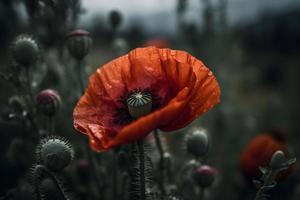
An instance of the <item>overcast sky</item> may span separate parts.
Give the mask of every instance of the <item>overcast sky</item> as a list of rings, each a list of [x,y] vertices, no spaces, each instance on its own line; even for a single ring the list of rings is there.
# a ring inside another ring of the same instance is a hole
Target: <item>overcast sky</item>
[[[133,21],[142,24],[148,32],[169,32],[175,31],[175,11],[177,0],[83,0],[83,7],[86,8],[87,13],[82,16],[80,25],[83,25],[90,21],[94,15],[106,16],[112,10],[117,10],[121,11],[124,17],[124,22],[121,28],[127,28]],[[228,18],[231,25],[238,23],[251,21],[264,12],[279,12],[296,6],[300,8],[300,0],[228,0]],[[201,0],[188,0],[189,4],[187,12],[185,16],[186,20],[197,24],[201,24]],[[219,1],[217,0],[210,0],[215,4]]]

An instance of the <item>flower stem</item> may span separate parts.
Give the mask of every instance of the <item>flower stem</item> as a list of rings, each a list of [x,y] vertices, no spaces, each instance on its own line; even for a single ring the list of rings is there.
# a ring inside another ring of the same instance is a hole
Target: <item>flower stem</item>
[[[155,141],[160,157],[159,167],[160,169],[161,174],[159,182],[160,187],[162,194],[163,195],[167,194],[166,193],[164,185],[165,179],[165,166],[164,151],[162,146],[160,137],[159,136],[158,130],[156,129],[153,134],[154,134]]]
[[[26,78],[27,92],[30,98],[30,105],[29,105],[31,108],[32,109],[33,104],[34,106],[34,98],[31,85],[30,74],[30,70],[31,69],[27,68],[25,70],[26,75],[25,73]]]
[[[138,150],[139,154],[139,164],[140,180],[139,178],[140,184],[140,200],[146,200],[145,189],[145,162],[144,147],[144,143],[142,139],[141,139],[137,141]]]
[[[205,188],[204,187],[200,187],[199,196],[199,200],[204,200],[204,199],[205,195],[204,197],[205,192]]]
[[[78,79],[80,86],[80,90],[83,95],[84,91],[84,82],[82,77],[83,69],[82,69],[83,67],[82,60],[76,60],[77,64],[76,62],[77,67],[76,65],[77,70],[76,68],[78,75]]]
[[[114,198],[112,199],[118,199],[118,174],[117,159],[117,151],[118,150],[114,149],[113,154],[113,196]]]
[[[29,120],[31,124],[31,125],[36,132],[39,137],[39,128],[36,122],[35,115],[35,101],[34,96],[31,85],[30,68],[26,68],[25,71],[25,84],[27,88],[24,90],[28,89],[27,90],[26,92],[29,97],[29,100],[26,95],[23,95],[23,99],[24,99],[27,105],[27,107],[29,114],[27,117],[27,120]],[[17,88],[16,86],[17,91],[19,91],[21,97],[22,97],[20,88]]]
[[[91,173],[93,178],[96,183],[96,188],[98,189],[97,193],[97,197],[99,195],[102,197],[99,199],[104,199],[103,192],[100,191],[104,191],[103,183],[102,183],[98,173],[97,167],[98,168],[95,158],[92,151],[90,150],[88,142],[85,146],[86,154],[87,154],[87,158],[90,164]]]
[[[53,116],[49,116],[48,119],[48,135],[49,135],[53,134],[54,128],[54,123]]]

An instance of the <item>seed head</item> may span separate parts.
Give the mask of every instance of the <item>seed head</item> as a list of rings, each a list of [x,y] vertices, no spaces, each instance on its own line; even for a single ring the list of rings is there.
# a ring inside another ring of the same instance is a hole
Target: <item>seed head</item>
[[[87,31],[82,29],[77,29],[68,34],[67,39],[67,47],[71,56],[77,60],[82,60],[88,53],[92,45],[92,40],[89,35],[91,34]]]
[[[135,92],[132,92],[134,93],[130,94],[127,100],[127,104],[129,112],[132,117],[136,119],[142,116],[146,115],[150,113],[152,109],[152,97],[150,93],[148,92],[139,91]]]
[[[41,141],[37,148],[36,153],[38,163],[42,164],[48,168],[53,171],[58,171],[62,170],[67,166],[68,166],[73,159],[74,155],[74,152],[72,147],[69,142],[65,139],[60,137],[55,136],[51,136],[46,138],[42,140]]]
[[[15,40],[12,45],[12,51],[11,49],[12,56],[16,63],[25,67],[29,67],[37,61],[39,52],[39,48],[37,43],[31,36],[25,35],[19,35]]]

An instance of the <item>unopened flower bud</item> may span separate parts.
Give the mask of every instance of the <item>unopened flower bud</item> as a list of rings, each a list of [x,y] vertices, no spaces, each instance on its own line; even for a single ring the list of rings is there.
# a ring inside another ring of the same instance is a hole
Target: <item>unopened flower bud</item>
[[[74,156],[73,148],[67,140],[63,138],[51,136],[42,140],[38,146],[36,151],[37,161],[51,170],[54,171],[59,171],[65,168],[72,160]]]
[[[37,95],[36,100],[37,106],[40,111],[47,116],[52,116],[56,113],[60,106],[61,101],[60,98],[60,97],[57,91],[51,89],[47,89],[42,91]]]
[[[78,60],[82,60],[88,53],[92,45],[92,40],[89,35],[89,32],[85,30],[81,29],[77,29],[68,34],[67,39],[67,47],[71,56]]]
[[[208,187],[212,185],[215,179],[216,173],[216,169],[212,167],[207,165],[202,165],[204,166],[201,166],[194,171],[193,176],[194,181],[201,187]]]
[[[38,58],[39,50],[38,44],[36,42],[31,36],[23,35],[19,35],[13,43],[12,48],[12,56],[16,62],[16,63],[26,67],[28,67],[36,62]]]
[[[282,164],[286,162],[286,160],[287,160],[285,155],[283,151],[279,150],[275,152],[272,157],[270,163],[270,167],[273,169],[278,169],[282,167]]]
[[[113,28],[115,29],[116,28],[120,25],[122,21],[122,17],[120,13],[121,12],[119,12],[115,10],[113,11],[111,11],[109,15],[109,20],[112,27]]]
[[[127,104],[129,112],[132,117],[132,118],[136,119],[142,116],[146,115],[150,113],[152,109],[152,97],[150,93],[149,92],[145,92],[140,91],[130,94],[127,100]]]
[[[207,132],[205,129],[197,127],[197,128],[192,129],[192,130],[188,135],[186,139],[186,148],[187,152],[197,157],[203,157],[207,153],[209,145],[209,141],[208,137]]]

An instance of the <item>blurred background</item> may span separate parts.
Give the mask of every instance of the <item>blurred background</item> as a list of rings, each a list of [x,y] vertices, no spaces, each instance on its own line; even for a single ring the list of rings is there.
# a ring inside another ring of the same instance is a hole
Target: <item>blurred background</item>
[[[89,53],[84,60],[84,84],[87,84],[88,75],[94,72],[98,67],[136,47],[153,46],[184,50],[203,61],[214,73],[220,83],[222,94],[221,103],[191,125],[199,125],[207,129],[211,137],[211,145],[207,162],[218,168],[218,179],[208,198],[237,200],[250,199],[255,195],[255,188],[245,180],[240,168],[240,155],[250,139],[271,129],[280,129],[286,139],[291,156],[300,155],[300,131],[298,115],[300,111],[300,96],[297,92],[300,88],[300,0],[132,0],[65,0],[61,1],[51,0],[0,0],[0,71],[2,75],[0,82],[0,109],[1,113],[0,126],[0,177],[1,183],[0,196],[4,196],[9,191],[22,185],[29,168],[34,164],[34,148],[38,142],[30,137],[32,131],[17,120],[8,120],[7,116],[11,113],[10,100],[17,92],[7,78],[12,72],[12,61],[10,50],[16,37],[21,34],[30,34],[37,42],[40,49],[40,57],[37,64],[31,70],[31,85],[34,95],[44,89],[51,88],[59,91],[62,101],[62,107],[55,117],[55,134],[68,138],[75,147],[76,161],[69,174],[74,193],[84,193],[87,189],[73,175],[80,159],[84,159],[82,143],[87,139],[73,130],[72,111],[80,95],[80,85],[74,67],[76,63],[69,54],[66,48],[66,35],[74,29],[80,28],[88,31],[93,42]],[[173,134],[167,133],[163,135],[167,138],[168,147],[174,158],[174,171],[180,168],[179,164],[187,158],[182,144],[188,127]],[[299,170],[296,164],[293,174],[278,186],[280,192],[271,199],[300,199]],[[45,119],[41,116],[38,121],[41,127],[46,127]],[[83,196],[79,199],[94,199]]]

